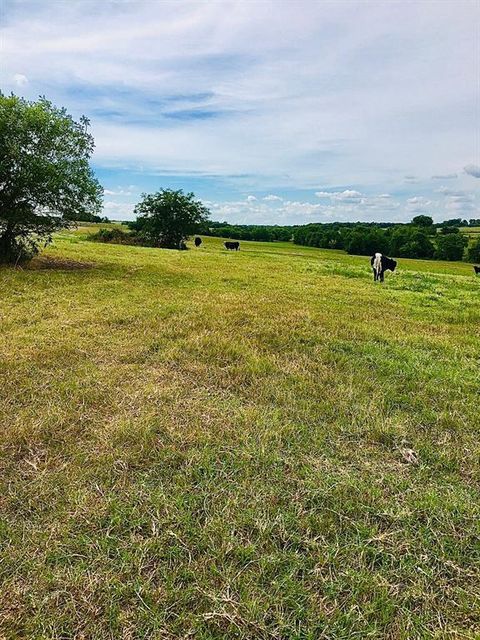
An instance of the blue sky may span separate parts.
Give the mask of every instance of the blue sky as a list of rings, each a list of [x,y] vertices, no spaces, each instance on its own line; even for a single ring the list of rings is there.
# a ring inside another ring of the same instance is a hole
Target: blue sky
[[[141,193],[169,187],[191,190],[210,207],[213,218],[242,223],[300,224],[314,221],[351,220],[405,221],[422,212],[440,220],[453,217],[480,218],[480,4],[472,1],[376,2],[335,1],[175,1],[0,0],[0,87],[4,93],[13,92],[31,99],[43,94],[75,115],[87,114],[96,143],[94,168],[105,189],[105,214],[114,219],[129,219]]]

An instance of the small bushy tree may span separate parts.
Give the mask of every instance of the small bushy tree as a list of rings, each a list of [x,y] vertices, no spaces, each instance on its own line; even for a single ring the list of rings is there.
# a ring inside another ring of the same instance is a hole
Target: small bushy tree
[[[430,216],[424,215],[416,215],[412,220],[412,224],[415,226],[427,228],[431,228],[433,225],[433,220]]]
[[[467,258],[469,262],[471,262],[480,263],[480,239],[477,239],[469,248],[467,252]]]
[[[460,229],[458,227],[450,226],[444,226],[446,227],[442,227],[440,233],[443,235],[447,235],[456,234],[460,233]]]
[[[189,236],[196,232],[208,219],[209,211],[200,201],[196,200],[193,193],[184,194],[182,190],[162,189],[155,194],[142,194],[142,200],[136,206],[134,212],[137,216],[136,220],[129,225],[139,239],[141,243],[149,246],[176,249],[183,248],[185,242]]]
[[[13,95],[5,96],[0,93],[0,262],[16,262],[27,259],[37,252],[40,245],[48,243],[55,231],[70,224],[68,219],[97,214],[101,209],[103,189],[94,177],[89,161],[94,147],[93,137],[88,133],[89,122],[84,116],[76,123],[65,109],[58,108],[44,98],[31,102]]]
[[[437,242],[437,248],[435,252],[435,258],[440,260],[457,261],[462,260],[465,247],[468,242],[467,238],[462,234],[458,233],[443,235],[439,235]]]

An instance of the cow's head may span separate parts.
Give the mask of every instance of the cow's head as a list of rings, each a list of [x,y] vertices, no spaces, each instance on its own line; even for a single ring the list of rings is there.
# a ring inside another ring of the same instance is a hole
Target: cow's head
[[[397,265],[397,261],[392,259],[391,262],[391,270],[392,272],[396,270],[395,269]]]

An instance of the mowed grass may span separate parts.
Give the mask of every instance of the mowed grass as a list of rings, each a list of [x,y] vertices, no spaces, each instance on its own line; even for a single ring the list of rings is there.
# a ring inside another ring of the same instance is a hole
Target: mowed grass
[[[368,259],[287,244],[242,243],[240,252],[225,252],[219,239],[205,238],[202,248],[183,252],[87,243],[83,229],[59,235],[35,269],[0,269],[0,442],[0,637],[46,639],[247,639],[480,638],[479,450],[480,281],[469,264],[403,260],[383,285],[373,283]]]

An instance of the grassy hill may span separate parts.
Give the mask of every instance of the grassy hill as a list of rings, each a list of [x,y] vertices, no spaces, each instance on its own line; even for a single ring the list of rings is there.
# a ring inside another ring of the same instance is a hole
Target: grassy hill
[[[51,639],[217,639],[478,638],[480,633],[479,460],[480,281],[469,264],[401,260],[397,274],[387,274],[385,285],[373,284],[368,259],[287,244],[242,243],[241,252],[225,252],[219,239],[207,237],[201,249],[182,252],[86,242],[82,230],[65,233],[28,269],[0,268],[0,486],[0,637]]]

